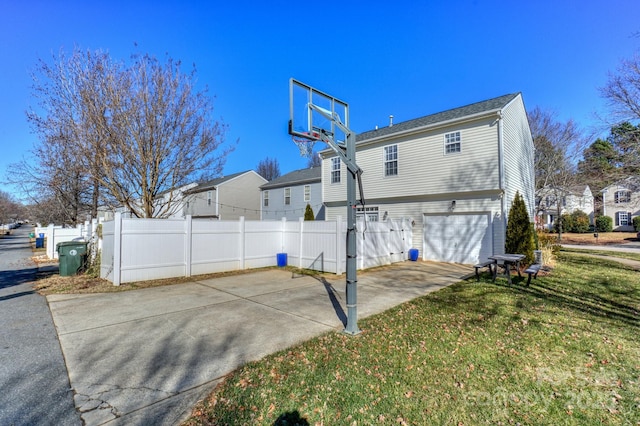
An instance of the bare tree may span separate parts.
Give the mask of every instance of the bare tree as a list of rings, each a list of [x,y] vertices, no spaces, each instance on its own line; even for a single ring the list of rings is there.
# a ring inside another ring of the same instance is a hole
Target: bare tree
[[[637,175],[640,170],[640,123],[640,55],[636,54],[631,59],[622,59],[615,73],[610,73],[607,83],[604,87],[600,88],[601,95],[607,102],[610,110],[611,134],[610,138],[620,155],[622,174],[627,176],[632,175]]]
[[[278,160],[274,158],[267,157],[259,162],[256,168],[256,172],[264,178],[269,181],[273,180],[281,175]]]
[[[557,121],[553,113],[536,107],[527,114],[535,148],[535,157],[534,161],[536,180],[536,189],[538,193],[537,202],[537,211],[543,211],[550,207],[555,207],[558,222],[559,240],[562,236],[562,222],[561,217],[563,201],[570,190],[577,182],[576,165],[584,149],[585,139],[573,120],[569,120],[565,123]],[[547,195],[553,201],[552,206],[546,205]]]
[[[601,95],[608,103],[612,117],[616,123],[627,121],[634,122],[640,120],[640,55],[636,55],[629,59],[622,60],[615,73],[610,73],[607,84],[600,89]]]
[[[309,168],[320,167],[322,163],[322,160],[318,152],[313,152],[313,154],[308,158],[307,167]]]
[[[75,50],[68,58],[62,52],[50,65],[41,60],[34,78],[34,93],[40,101],[38,110],[28,112],[28,119],[41,137],[38,160],[49,164],[49,168],[25,167],[25,174],[33,177],[32,181],[51,185],[59,181],[54,178],[61,169],[70,183],[50,191],[65,196],[64,202],[74,210],[75,200],[95,215],[99,202],[120,205],[138,217],[168,217],[175,209],[177,197],[181,197],[180,188],[203,177],[220,175],[227,155],[234,146],[225,145],[224,137],[226,126],[213,118],[213,104],[206,91],[195,91],[195,69],[184,75],[180,70],[180,63],[168,58],[164,64],[149,55],[133,55],[130,65],[113,61],[107,53]],[[75,188],[77,194],[69,194],[70,188]],[[77,210],[69,217],[77,219]]]

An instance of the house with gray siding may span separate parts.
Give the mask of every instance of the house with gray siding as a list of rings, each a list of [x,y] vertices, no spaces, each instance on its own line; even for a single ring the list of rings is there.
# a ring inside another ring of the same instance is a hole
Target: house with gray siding
[[[611,217],[614,231],[630,232],[634,232],[633,221],[635,217],[640,216],[640,177],[632,176],[610,185],[603,189],[603,215]]]
[[[514,93],[373,130],[356,135],[356,162],[363,171],[362,177],[365,207],[358,207],[358,215],[370,220],[385,220],[389,218],[410,218],[413,225],[413,247],[419,249],[421,259],[469,264],[485,260],[493,254],[504,253],[507,217],[517,191],[522,194],[532,222],[535,202],[534,169],[534,147],[522,95]],[[346,217],[346,167],[331,149],[322,150],[322,184],[327,221],[339,216]]]
[[[179,209],[181,218],[190,215],[194,218],[208,218],[222,220],[235,220],[242,216],[249,220],[260,220],[260,186],[268,181],[254,171],[250,170],[214,179],[209,181],[200,183],[184,192],[181,209]]]
[[[280,220],[284,217],[288,220],[299,220],[299,218],[304,217],[306,206],[310,204],[316,220],[324,220],[324,207],[322,201],[321,167],[296,170],[279,177],[261,186],[261,220]]]

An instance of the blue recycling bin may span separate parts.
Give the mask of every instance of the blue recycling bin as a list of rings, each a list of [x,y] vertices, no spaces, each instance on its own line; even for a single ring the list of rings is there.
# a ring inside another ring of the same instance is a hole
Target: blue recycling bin
[[[35,248],[44,248],[44,237],[39,237],[35,239]]]
[[[419,256],[419,250],[417,249],[410,249],[409,252],[409,257],[411,261],[417,261]]]
[[[287,253],[278,253],[277,256],[277,266],[279,267],[283,267],[287,266]]]

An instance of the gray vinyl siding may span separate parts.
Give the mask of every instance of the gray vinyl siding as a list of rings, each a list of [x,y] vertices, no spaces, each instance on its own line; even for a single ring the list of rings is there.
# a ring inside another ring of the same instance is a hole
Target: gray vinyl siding
[[[492,246],[496,253],[501,253],[504,249],[507,213],[517,190],[521,193],[533,220],[534,193],[533,144],[521,95],[513,96],[508,104],[470,116],[464,116],[451,122],[430,124],[428,129],[421,128],[411,132],[411,128],[403,127],[404,136],[386,128],[377,136],[377,131],[366,132],[366,138],[357,144],[356,161],[362,172],[364,196],[368,206],[378,207],[380,221],[386,215],[391,218],[410,218],[414,221],[412,245],[421,249],[423,242],[423,215],[486,214],[490,217]],[[322,170],[323,198],[326,206],[326,220],[335,220],[338,215],[346,219],[346,165],[341,165],[341,183],[331,184],[331,158],[336,155],[327,150],[323,152]],[[385,176],[384,146],[398,145],[398,175]],[[462,150],[458,153],[445,154],[445,133],[460,132]],[[454,211],[450,207],[455,199],[456,203]]]
[[[315,182],[268,189],[269,193],[269,206],[262,206],[262,220],[280,220],[284,217],[288,220],[297,220],[304,216],[307,203],[312,207],[315,218],[322,211],[322,186],[320,182]],[[291,205],[284,205],[284,192],[287,187],[291,189]],[[304,201],[304,186],[310,185],[310,199],[308,202]],[[262,202],[262,193],[261,195],[261,204]]]
[[[422,134],[385,141],[359,148],[356,154],[356,161],[363,171],[362,179],[366,198],[410,197],[425,194],[449,193],[497,190],[498,173],[497,129],[495,118],[440,129]],[[346,166],[342,163],[341,172],[341,183],[331,185],[331,161],[328,157],[323,160],[323,181],[328,182],[325,186],[325,202],[329,203],[346,200]],[[398,174],[394,176],[385,176],[384,160],[384,146],[398,144]],[[461,133],[461,152],[448,154],[444,153],[444,134],[457,131]]]
[[[493,241],[494,247],[504,247],[504,232],[502,228],[500,219],[496,214],[500,209],[500,200],[497,196],[475,197],[453,197],[447,193],[431,196],[427,196],[421,201],[399,201],[394,203],[368,202],[366,206],[378,207],[380,219],[381,221],[386,211],[389,218],[409,218],[414,221],[412,247],[421,249],[423,234],[423,214],[449,214],[452,199],[456,200],[455,213],[490,213],[493,218]],[[334,220],[339,216],[346,221],[346,206],[327,207],[327,220]]]
[[[235,220],[242,216],[249,220],[260,220],[260,186],[267,182],[266,180],[256,173],[252,171],[239,176],[233,179],[223,183],[218,186],[218,198],[219,208],[218,213],[221,220]]]
[[[212,217],[217,215],[216,206],[216,190],[211,188],[211,199],[212,197],[211,205],[208,204],[207,199],[207,191],[200,192],[188,195],[186,198],[188,205],[185,209],[186,214],[191,215],[194,217]]]
[[[503,145],[505,181],[506,208],[507,216],[517,190],[523,197],[532,222],[534,218],[535,201],[534,148],[522,97],[518,96],[503,109]]]

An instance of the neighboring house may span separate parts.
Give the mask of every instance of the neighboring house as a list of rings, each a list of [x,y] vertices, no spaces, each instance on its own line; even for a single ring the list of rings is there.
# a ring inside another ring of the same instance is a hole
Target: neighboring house
[[[362,170],[363,189],[366,206],[358,208],[358,214],[370,220],[410,217],[414,224],[412,245],[419,249],[423,259],[470,264],[485,260],[493,254],[504,252],[507,217],[517,190],[522,194],[532,222],[534,210],[534,148],[521,93],[515,93],[358,134],[356,162]],[[346,217],[346,168],[332,150],[323,150],[322,155],[322,185],[327,219],[332,220],[339,216]]]
[[[634,217],[640,216],[640,177],[630,177],[615,184],[610,185],[603,190],[603,215],[613,218],[613,230],[618,231],[633,232],[634,230],[632,221]]]
[[[260,220],[260,186],[268,181],[254,171],[250,170],[204,182],[184,192],[182,205],[175,217],[183,217],[190,215],[194,218],[209,218],[221,220],[235,220],[242,216],[249,220]]]
[[[324,207],[322,201],[321,167],[317,167],[292,171],[261,186],[261,220],[280,220],[284,217],[288,220],[299,220],[299,218],[304,217],[306,206],[310,204],[316,220],[324,220]]]
[[[558,214],[558,201],[560,201],[560,214],[570,214],[579,211],[586,213],[589,217],[591,225],[594,223],[594,197],[588,185],[578,185],[565,190],[548,187],[542,188],[536,191],[536,224],[552,231]]]

